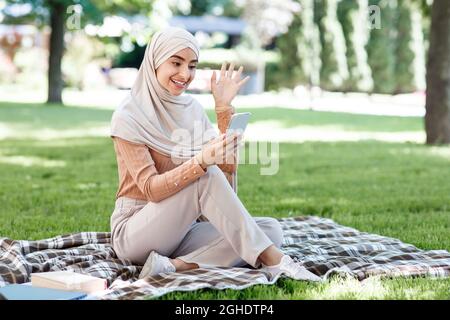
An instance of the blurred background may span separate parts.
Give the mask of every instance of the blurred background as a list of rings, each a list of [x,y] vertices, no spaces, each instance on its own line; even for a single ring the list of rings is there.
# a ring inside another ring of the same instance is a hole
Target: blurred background
[[[133,83],[147,44],[154,32],[167,26],[179,26],[193,33],[201,45],[201,54],[197,74],[189,89],[208,108],[214,107],[209,85],[212,70],[218,70],[223,61],[244,65],[246,75],[252,78],[241,91],[236,103],[248,107],[274,107],[363,114],[415,117],[425,117],[426,136],[415,137],[414,141],[425,141],[431,144],[450,143],[448,88],[449,69],[448,28],[447,1],[436,0],[433,12],[433,0],[314,0],[130,0],[0,0],[0,101],[38,103],[53,103],[70,105],[103,107],[113,109]],[[427,86],[427,60],[433,62],[428,65],[428,91]]]
[[[339,97],[327,92],[358,93],[356,105],[368,94],[401,95],[388,103],[380,97],[366,103],[391,104],[401,106],[411,106],[410,113],[416,115],[424,114],[425,94],[426,55],[429,44],[431,1],[340,0],[166,0],[90,0],[40,0],[32,1],[0,0],[0,82],[2,99],[59,102],[79,92],[129,89],[142,60],[146,45],[155,31],[168,25],[183,27],[195,35],[202,47],[199,68],[196,78],[189,89],[194,93],[209,92],[210,70],[218,69],[223,61],[234,62],[243,66],[252,79],[241,91],[242,95],[261,94],[265,92],[282,93],[293,106],[313,108],[315,98],[319,107],[325,108],[323,98],[338,98],[337,105],[342,104]],[[114,94],[109,96],[114,104],[116,100]],[[345,108],[359,108],[352,103]],[[85,99],[93,99],[86,94]]]

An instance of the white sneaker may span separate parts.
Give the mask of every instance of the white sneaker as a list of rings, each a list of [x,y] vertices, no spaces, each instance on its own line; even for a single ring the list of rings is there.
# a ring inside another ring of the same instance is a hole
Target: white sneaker
[[[161,273],[166,273],[175,272],[176,270],[175,266],[170,262],[169,258],[158,254],[156,251],[152,251],[148,257],[139,275],[139,279],[141,279],[148,276],[152,276],[157,275]]]
[[[309,271],[300,263],[295,261],[288,255],[284,255],[281,260],[281,261],[278,265],[270,266],[264,266],[264,269],[268,271],[271,275],[271,279],[272,279],[279,274],[284,274],[289,277],[296,280],[323,281],[320,277]]]

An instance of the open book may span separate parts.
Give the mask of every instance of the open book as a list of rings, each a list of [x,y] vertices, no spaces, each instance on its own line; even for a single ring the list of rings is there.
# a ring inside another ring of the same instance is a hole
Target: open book
[[[41,287],[58,289],[70,291],[79,291],[87,293],[92,293],[97,291],[101,291],[107,289],[107,283],[106,279],[91,276],[70,271],[56,271],[52,272],[31,273],[31,280],[32,286],[37,287]]]

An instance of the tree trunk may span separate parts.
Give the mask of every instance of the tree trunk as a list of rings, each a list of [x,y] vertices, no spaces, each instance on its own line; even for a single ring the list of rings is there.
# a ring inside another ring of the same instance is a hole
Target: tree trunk
[[[57,2],[55,3],[51,3],[50,8],[50,22],[51,30],[49,54],[48,84],[48,98],[47,103],[62,103],[62,95],[63,83],[62,78],[61,65],[64,48],[64,29],[65,7],[62,3]]]
[[[431,14],[432,18],[430,34],[430,43],[427,66],[427,86],[426,105],[425,126],[427,137],[427,144],[450,144],[450,1],[446,0],[434,0]]]

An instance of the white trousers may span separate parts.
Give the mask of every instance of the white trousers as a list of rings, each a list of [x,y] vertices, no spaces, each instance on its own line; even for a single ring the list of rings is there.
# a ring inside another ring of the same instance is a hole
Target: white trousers
[[[117,199],[115,209],[111,217],[111,225],[112,243],[118,257],[129,259],[135,264],[143,265],[151,251],[173,258],[178,258],[188,263],[195,263],[202,267],[212,266],[227,267],[251,265],[255,268],[261,266],[258,257],[266,248],[273,244],[280,248],[283,238],[281,226],[276,219],[267,217],[253,218],[245,208],[220,169],[216,166],[210,166],[205,175],[170,197],[156,203],[122,197]],[[209,221],[197,222],[200,215],[205,216]]]

